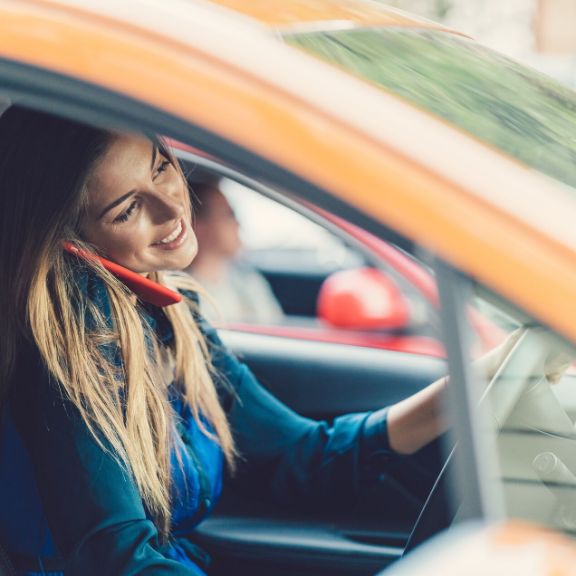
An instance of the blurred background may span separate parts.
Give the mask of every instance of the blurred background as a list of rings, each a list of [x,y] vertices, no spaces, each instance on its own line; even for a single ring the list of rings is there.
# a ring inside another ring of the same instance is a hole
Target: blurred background
[[[570,86],[576,88],[576,0],[386,0],[384,3],[446,24],[471,36],[479,42],[497,50],[540,70],[545,73]]]

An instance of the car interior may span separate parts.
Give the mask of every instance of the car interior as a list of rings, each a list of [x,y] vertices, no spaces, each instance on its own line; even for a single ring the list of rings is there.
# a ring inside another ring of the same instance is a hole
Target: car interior
[[[487,516],[495,518],[519,518],[574,536],[576,526],[573,497],[576,486],[576,463],[574,449],[576,409],[575,367],[576,349],[549,329],[542,326],[517,308],[476,283],[473,290],[476,298],[481,298],[483,307],[488,307],[514,341],[491,380],[478,386],[475,412],[485,485],[489,507]],[[449,485],[458,474],[454,467],[460,451],[457,444],[450,454],[420,514],[406,548],[408,552],[435,533],[462,519],[465,494],[455,495],[458,491]],[[447,508],[445,497],[446,489],[453,494],[451,506]]]
[[[374,574],[402,556],[419,515],[433,519],[431,528],[422,527],[422,539],[452,520],[447,511],[450,487],[442,477],[452,474],[446,466],[430,497],[417,491],[400,470],[377,483],[349,509],[318,512],[286,509],[268,501],[247,501],[242,494],[227,493],[214,514],[199,526],[194,537],[214,556],[212,575],[239,573],[312,576],[335,574],[358,576]],[[493,477],[494,493],[502,492],[506,514],[534,519],[576,533],[576,512],[565,494],[576,485],[572,445],[576,407],[571,369],[558,385],[551,386],[544,373],[547,360],[561,352],[573,357],[573,350],[550,332],[538,327],[519,312],[481,291],[480,295],[513,318],[513,324],[528,328],[487,388],[482,406],[488,409],[486,439],[495,441],[499,457]],[[17,75],[4,71],[4,90],[0,94],[0,112],[12,100],[82,120],[127,129],[161,133],[197,148],[202,153],[178,152],[181,162],[226,177],[285,204],[336,234],[371,266],[381,265],[359,242],[307,207],[309,202],[347,219],[417,257],[424,253],[408,240],[378,224],[303,179],[194,126],[121,97],[68,81],[55,85],[36,71],[25,70]],[[285,403],[303,415],[331,421],[340,414],[372,410],[393,403],[416,392],[446,373],[446,360],[442,357],[396,350],[267,334],[262,331],[220,330],[224,342],[253,370],[260,382]],[[313,316],[312,300],[292,305],[283,295],[306,292],[292,283],[301,279],[270,275],[269,279],[284,306],[296,316]],[[434,446],[417,457],[414,465],[433,470],[453,445],[448,441],[444,447]],[[427,310],[430,333],[441,340],[436,311]],[[8,558],[0,546],[0,574],[13,574]],[[313,279],[315,291],[325,277]]]
[[[231,204],[239,222],[244,245],[239,259],[260,272],[269,284],[285,315],[281,322],[288,326],[300,326],[304,328],[341,328],[344,323],[332,310],[332,300],[333,284],[338,282],[338,271],[357,271],[359,283],[363,281],[361,274],[366,270],[377,269],[380,276],[387,280],[398,290],[403,302],[397,304],[408,308],[408,317],[400,322],[388,322],[386,317],[378,319],[378,331],[383,335],[391,329],[394,334],[431,334],[429,300],[415,284],[389,262],[380,260],[359,239],[348,234],[333,221],[327,220],[310,205],[296,201],[287,189],[281,193],[250,178],[245,174],[218,163],[215,159],[208,160],[202,155],[191,151],[178,142],[172,142],[174,151],[187,175],[193,198],[195,183],[220,177],[220,187]],[[363,318],[359,317],[354,321],[349,321],[345,328],[362,330]],[[414,260],[412,256],[399,251],[396,257]],[[368,331],[375,332],[374,319]],[[414,266],[425,268],[424,264],[414,262]],[[382,296],[392,299],[395,295],[388,293]],[[356,299],[361,299],[362,295],[359,290]],[[226,318],[221,318],[228,325]]]
[[[576,411],[575,376],[574,361],[576,357],[574,347],[552,331],[540,325],[519,310],[484,290],[478,290],[485,299],[494,303],[506,314],[508,324],[520,333],[518,340],[483,394],[481,415],[485,424],[482,428],[488,442],[494,442],[495,465],[494,490],[501,493],[502,507],[506,516],[523,518],[574,536],[575,531],[573,495],[576,484],[576,461],[574,447]]]

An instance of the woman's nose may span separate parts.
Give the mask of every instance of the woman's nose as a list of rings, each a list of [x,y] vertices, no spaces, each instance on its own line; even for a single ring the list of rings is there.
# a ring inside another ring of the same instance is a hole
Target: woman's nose
[[[154,216],[159,224],[168,220],[175,220],[184,216],[184,207],[181,199],[171,194],[161,193],[162,194],[155,195],[153,204],[154,208]]]

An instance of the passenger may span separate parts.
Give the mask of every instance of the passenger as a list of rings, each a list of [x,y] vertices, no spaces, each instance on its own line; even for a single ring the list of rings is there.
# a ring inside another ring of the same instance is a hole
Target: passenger
[[[283,318],[283,311],[265,277],[246,262],[238,259],[242,248],[239,223],[229,202],[220,189],[220,179],[212,177],[191,185],[194,208],[193,228],[198,242],[198,253],[187,270],[205,288],[210,298],[200,297],[200,306],[203,316],[212,322],[221,319],[227,322],[267,323],[279,323]]]
[[[187,185],[178,164],[161,140],[132,134],[110,132],[13,105],[0,118],[0,316],[2,323],[0,354],[2,416],[0,434],[0,541],[16,563],[18,574],[111,575],[140,574],[204,574],[207,556],[189,539],[193,528],[212,511],[221,493],[225,469],[237,472],[230,489],[241,489],[259,496],[266,494],[291,507],[352,506],[358,493],[392,466],[408,466],[411,459],[400,456],[415,453],[445,430],[439,401],[447,380],[439,380],[413,397],[377,412],[339,417],[330,425],[298,416],[263,389],[248,368],[224,348],[214,330],[200,318],[192,279],[162,273],[187,269],[197,252]],[[65,252],[63,242],[96,253],[166,286],[180,286],[184,301],[161,308],[138,298],[96,260]]]

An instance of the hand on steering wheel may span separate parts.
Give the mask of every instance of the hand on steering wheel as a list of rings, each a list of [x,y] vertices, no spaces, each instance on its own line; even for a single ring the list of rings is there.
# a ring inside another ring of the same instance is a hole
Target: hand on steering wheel
[[[522,394],[530,380],[545,377],[549,384],[557,383],[573,360],[565,351],[555,349],[543,350],[544,354],[540,361],[534,361],[531,368],[519,379],[509,378],[509,371],[515,372],[514,364],[525,360],[517,353],[516,346],[521,347],[521,341],[534,342],[540,337],[538,329],[534,331],[527,327],[522,327],[511,333],[504,342],[474,362],[475,366],[480,374],[486,377],[488,384],[482,402],[489,400],[493,404],[502,409],[502,415],[507,414]],[[448,500],[449,492],[449,479],[453,474],[455,448],[449,456],[420,513],[405,549],[406,553],[435,533],[447,527],[452,523],[454,515],[449,512]],[[498,385],[506,381],[513,381],[509,387]]]

